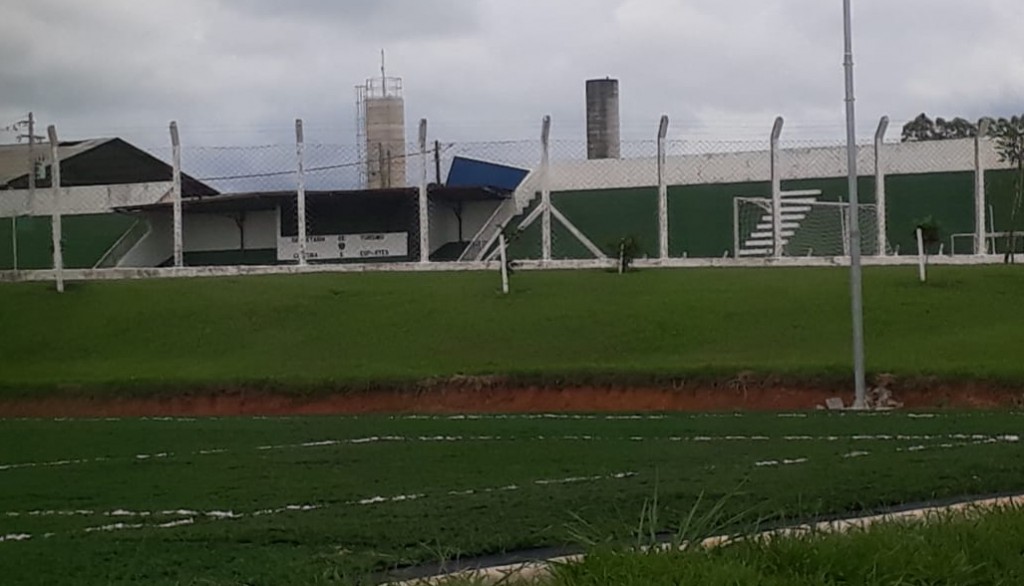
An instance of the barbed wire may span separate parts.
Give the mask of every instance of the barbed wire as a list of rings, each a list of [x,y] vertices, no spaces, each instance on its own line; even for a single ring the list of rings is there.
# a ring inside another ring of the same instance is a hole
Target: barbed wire
[[[475,158],[495,163],[524,167],[540,163],[540,140],[511,140],[439,143],[440,151],[432,143],[425,153],[438,159],[444,167],[448,167],[455,156]],[[767,152],[770,143],[766,138],[718,140],[692,138],[688,139],[667,139],[666,154],[672,156]],[[192,165],[186,160],[186,168],[201,162],[208,167],[212,160],[203,153],[237,154],[239,158],[221,165],[235,165],[244,164],[246,153],[265,153],[277,149],[282,150],[276,160],[281,161],[294,146],[286,144],[232,147],[193,147],[184,149],[193,157]],[[311,174],[347,169],[354,169],[378,162],[367,158],[351,158],[342,162],[317,165],[308,165],[317,156],[310,156],[314,152],[340,148],[355,151],[358,145],[315,144],[307,144],[307,172]],[[282,169],[275,170],[228,173],[193,174],[198,180],[211,182],[282,177],[296,174],[296,168]],[[586,141],[580,140],[552,139],[551,144],[552,162],[587,160]],[[845,146],[845,142],[837,139],[783,138],[780,146],[783,152],[812,149],[829,150],[821,156],[835,155],[831,151]],[[657,140],[621,140],[621,159],[654,159],[657,155]],[[409,145],[411,151],[387,156],[387,161],[408,161],[421,156],[417,147]],[[166,155],[167,147],[149,150],[158,157]],[[874,142],[866,140],[857,141],[860,148],[870,147]],[[328,152],[321,152],[319,158],[332,155]],[[893,140],[885,144],[896,144]]]
[[[15,133],[15,141],[20,143],[25,139],[31,138],[28,134],[19,134],[20,130],[29,128],[30,124],[29,116],[32,114],[26,114],[24,119],[18,120],[0,128],[0,132]],[[42,139],[42,137],[36,136],[37,139]]]
[[[222,176],[198,177],[197,180],[204,181],[222,181],[242,179],[275,177],[292,175],[298,172],[294,168],[293,170],[258,173],[234,175]],[[325,171],[334,169],[349,168],[366,164],[366,160],[356,162],[335,165],[305,168],[305,172],[309,173]]]
[[[432,128],[441,130],[441,134],[456,135],[463,142],[517,142],[531,139],[540,126],[531,119],[519,118],[498,119],[490,118],[486,120],[466,120],[432,123]],[[739,120],[735,122],[686,121],[670,126],[669,137],[678,140],[748,140],[768,134],[771,125]],[[293,127],[286,125],[256,123],[252,124],[207,124],[188,127],[188,133],[204,137],[220,134],[227,135],[247,133],[255,137],[284,133]],[[147,125],[97,126],[71,124],[64,126],[64,135],[103,135],[122,133],[146,133],[133,143],[159,147],[162,142],[154,140],[149,131],[166,131],[166,126]],[[796,134],[811,139],[842,139],[844,127],[841,121],[804,120],[787,121],[786,131],[790,136]],[[586,122],[577,116],[570,117],[557,117],[551,139],[574,140],[581,136]],[[657,128],[656,121],[647,122],[639,118],[622,121],[622,138],[643,140],[647,135],[653,137]],[[311,131],[330,134],[349,133],[354,137],[357,131],[354,125],[335,122],[317,125]],[[861,121],[857,133],[866,137],[873,135],[874,124]],[[893,117],[891,121],[891,132],[896,133],[910,118]],[[224,148],[203,140],[206,144],[193,145],[205,148]],[[464,136],[467,130],[477,131],[478,137]],[[266,146],[270,145],[248,144],[245,146]],[[512,139],[504,138],[500,135],[517,137]],[[10,131],[9,125],[0,131]]]
[[[289,176],[297,173],[297,169],[289,170],[231,175],[197,177],[196,180],[209,182]],[[307,173],[313,173],[341,169],[360,167],[372,162],[364,159],[339,164],[307,167],[303,170]],[[406,160],[421,156],[420,152],[388,156],[388,161]],[[441,152],[432,147],[425,152],[432,155],[436,152],[443,153],[452,148],[454,143],[443,145]],[[195,147],[200,150],[213,149],[224,150],[235,149],[239,147]],[[274,148],[282,145],[265,145],[260,147],[241,147],[247,149]],[[307,145],[307,147],[325,146],[327,145]]]

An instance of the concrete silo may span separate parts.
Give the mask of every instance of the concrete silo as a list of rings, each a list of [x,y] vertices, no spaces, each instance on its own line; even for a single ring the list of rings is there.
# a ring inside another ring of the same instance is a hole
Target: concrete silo
[[[358,120],[357,125],[357,141],[360,152],[362,184],[369,189],[381,189],[406,187],[406,152],[404,99],[401,78],[382,77],[368,79],[365,84],[356,87]]]
[[[587,137],[587,147],[588,159],[616,159],[620,157],[620,128],[619,105],[619,89],[618,80],[606,78],[589,80],[586,83]]]

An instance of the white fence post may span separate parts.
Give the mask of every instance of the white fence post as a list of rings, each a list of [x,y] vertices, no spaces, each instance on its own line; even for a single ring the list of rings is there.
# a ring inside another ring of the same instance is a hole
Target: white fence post
[[[843,256],[846,257],[850,256],[850,241],[849,239],[850,221],[849,217],[851,213],[849,204],[843,205],[843,203],[840,199],[839,203],[840,221],[840,231],[842,238],[842,246]]]
[[[784,124],[784,120],[781,116],[776,118],[772,130],[770,142],[771,170],[772,210],[773,254],[774,258],[781,258],[783,254],[782,216],[781,177],[779,143]]]
[[[506,240],[503,232],[499,236],[499,247],[500,261],[501,265],[500,270],[503,294],[509,294],[509,284],[507,258]]]
[[[916,228],[916,239],[918,251],[919,281],[922,283],[926,282],[926,275],[927,253],[923,239],[923,232],[921,228]]]
[[[546,115],[543,119],[541,140],[542,144],[541,179],[542,233],[542,261],[548,261],[552,260],[551,207],[550,178],[550,137],[551,117]]]
[[[665,261],[669,256],[669,238],[667,188],[665,173],[665,168],[667,160],[666,151],[666,139],[669,122],[668,115],[663,115],[660,121],[657,140],[658,158],[657,162],[658,196],[659,242],[659,258]]]
[[[51,125],[48,128],[48,134],[51,150],[51,180],[52,202],[52,233],[53,265],[57,292],[64,293],[62,242],[62,226],[61,207],[62,203],[61,192],[61,167],[59,151],[59,143],[55,126]]]
[[[176,121],[171,121],[170,126],[170,131],[172,146],[172,195],[173,217],[172,221],[173,241],[173,259],[174,267],[179,268],[183,266],[183,229],[182,206],[181,158],[180,137]]]
[[[739,201],[734,196],[733,201],[733,245],[732,258],[739,258],[740,246],[740,222]]]
[[[308,253],[307,246],[307,217],[306,202],[304,152],[304,133],[303,122],[300,118],[295,120],[297,167],[297,213],[298,265],[306,265]]]
[[[888,116],[883,116],[880,120],[875,136],[874,145],[875,181],[877,228],[877,256],[884,256],[888,254],[887,225],[886,169],[883,154],[885,136],[890,122]]]
[[[989,119],[982,119],[979,124],[978,131],[975,137],[974,145],[975,149],[975,192],[974,196],[975,204],[975,242],[974,251],[976,255],[983,255],[987,253],[986,214],[986,201],[985,168],[982,153],[982,143],[989,130],[990,123]]]
[[[421,172],[419,187],[419,224],[420,262],[425,263],[429,261],[430,248],[429,231],[429,208],[427,163],[428,165],[427,136],[428,124],[426,118],[420,120],[419,129],[419,141]]]
[[[17,272],[18,269],[18,248],[17,225],[17,216],[16,214],[11,217],[12,233],[12,269]],[[34,170],[32,172],[34,175]]]

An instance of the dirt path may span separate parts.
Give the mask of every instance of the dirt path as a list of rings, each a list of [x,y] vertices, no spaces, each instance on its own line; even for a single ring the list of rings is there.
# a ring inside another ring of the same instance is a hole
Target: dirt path
[[[830,397],[841,396],[848,404],[852,399],[851,393],[824,388],[772,385],[749,388],[731,383],[723,385],[646,387],[515,387],[496,385],[478,387],[462,384],[433,386],[419,390],[351,392],[302,396],[233,389],[147,398],[50,396],[38,398],[0,400],[0,417],[214,416],[255,415],[300,415],[406,413],[444,414],[453,413],[657,412],[756,411],[813,410]],[[1013,408],[1021,405],[1024,389],[1001,388],[973,383],[945,384],[922,384],[918,382],[905,388],[893,387],[895,397],[910,409],[984,409]]]

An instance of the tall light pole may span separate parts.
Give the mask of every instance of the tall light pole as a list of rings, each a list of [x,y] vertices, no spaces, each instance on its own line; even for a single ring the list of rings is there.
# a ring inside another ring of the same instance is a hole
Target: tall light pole
[[[26,119],[15,123],[7,129],[16,131],[20,128],[27,126],[28,134],[17,134],[15,138],[18,143],[27,137],[28,141],[28,165],[29,171],[28,176],[29,206],[35,201],[36,175],[36,170],[35,146],[36,140],[43,138],[35,135],[35,120],[33,112],[29,112]],[[18,214],[14,213],[11,218],[12,226],[12,244],[13,270],[18,271],[18,237],[17,226]]]
[[[849,246],[851,257],[850,282],[853,335],[853,349],[855,384],[855,409],[866,409],[866,389],[864,341],[861,255],[861,239],[859,219],[859,202],[857,160],[856,127],[852,30],[851,0],[843,0],[844,22],[845,56],[844,60],[846,96],[847,140],[849,195],[850,211],[848,215],[849,229]]]

